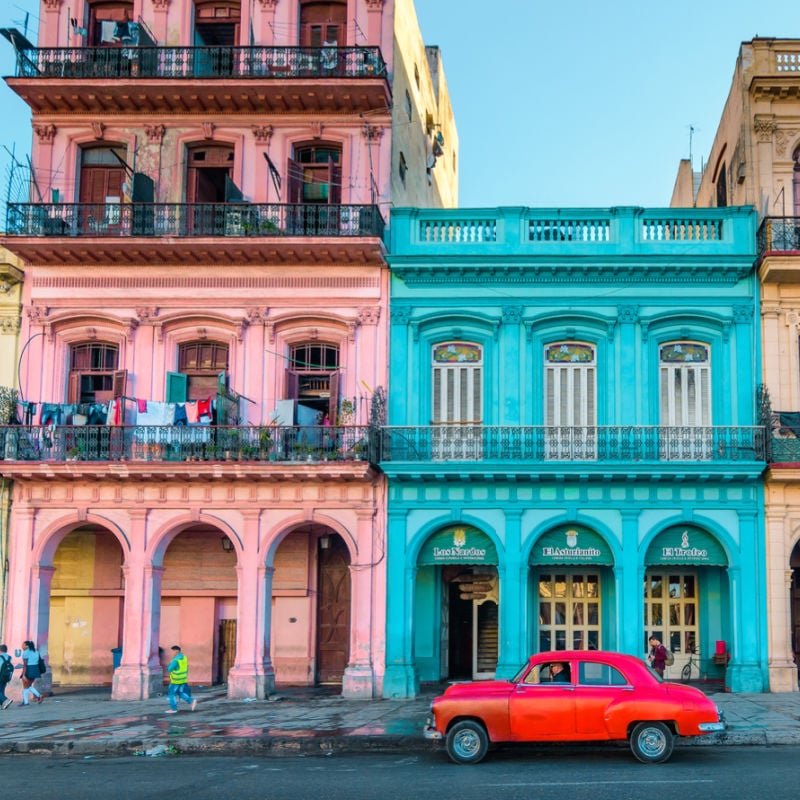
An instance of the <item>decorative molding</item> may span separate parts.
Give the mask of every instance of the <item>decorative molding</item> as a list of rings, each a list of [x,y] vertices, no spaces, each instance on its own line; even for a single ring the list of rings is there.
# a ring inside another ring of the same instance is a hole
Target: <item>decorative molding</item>
[[[309,339],[312,341],[319,341],[319,329],[315,327],[309,330]]]
[[[30,306],[25,309],[25,312],[31,324],[45,324],[46,320],[49,315],[49,310],[47,307],[39,306]]]
[[[264,322],[265,329],[267,333],[267,342],[274,345],[276,337],[275,332],[275,325],[274,321],[265,319]]]
[[[352,321],[348,322],[347,321],[348,339],[351,343],[355,341],[355,336],[356,330],[359,324],[357,321]]]
[[[51,12],[58,11],[63,1],[64,0],[44,0],[44,4],[46,12]]]
[[[257,144],[265,145],[269,145],[272,137],[273,131],[274,130],[272,125],[253,125],[251,128]]]
[[[263,10],[268,11],[274,11],[278,4],[279,0],[259,0],[260,3]]]
[[[757,136],[759,142],[765,143],[772,141],[773,136],[777,128],[774,115],[756,115],[754,119],[753,128]]]
[[[130,342],[134,339],[135,332],[139,325],[139,321],[131,317],[127,322],[124,328],[124,334],[126,341]]]
[[[234,327],[236,339],[240,343],[243,341],[245,332],[249,324],[249,320],[246,316],[234,323]]]
[[[639,318],[639,306],[634,304],[629,304],[625,305],[621,305],[617,307],[617,318],[620,323],[629,324],[635,324]]]
[[[40,144],[45,144],[50,145],[53,143],[57,129],[55,125],[51,123],[47,124],[34,124],[33,128],[38,138]]]
[[[103,140],[104,138],[106,126],[103,122],[95,121],[91,123],[92,132],[97,140]]]
[[[66,276],[57,275],[35,276],[28,280],[33,288],[66,290],[83,289],[126,289],[136,293],[145,288],[170,292],[179,290],[195,292],[206,290],[288,290],[295,291],[310,290],[342,294],[348,297],[359,291],[378,293],[382,281],[378,275],[356,275],[322,276],[294,275],[284,270],[283,274],[263,275],[219,275],[205,276],[200,273],[178,276],[166,274],[158,275],[127,275],[111,274],[100,276],[72,275]]]
[[[406,325],[408,324],[412,314],[412,308],[407,306],[396,306],[391,309],[390,314],[390,319],[392,323]]]
[[[750,323],[753,318],[753,307],[750,305],[746,305],[742,304],[733,306],[733,318],[734,322],[739,324]]]
[[[358,309],[358,320],[359,324],[377,325],[379,321],[381,311],[380,307],[363,307]]]
[[[201,127],[204,138],[208,140],[213,139],[215,128],[216,127],[214,123],[207,121],[201,123]]]
[[[207,328],[203,327],[198,327],[196,331],[198,339],[202,341],[206,340],[208,336]]]
[[[152,0],[153,8],[156,11],[162,12],[166,12],[170,5],[171,0]]]
[[[502,320],[504,324],[519,324],[522,320],[523,310],[521,305],[510,305],[508,306],[503,306],[502,311]]]
[[[786,153],[786,149],[789,142],[794,139],[798,132],[796,129],[782,129],[775,132],[775,151],[777,155],[783,157]]]
[[[325,127],[323,123],[318,121],[316,121],[311,123],[312,138],[316,139],[320,139],[324,131]]]
[[[158,316],[159,310],[157,307],[136,307],[135,312],[137,318],[139,322],[147,322]]]
[[[381,139],[384,133],[384,127],[365,124],[362,130],[362,136],[369,141],[377,141]]]
[[[385,0],[366,0],[367,10],[373,12],[382,10],[384,6]]]
[[[20,332],[21,324],[21,320],[19,316],[14,316],[12,317],[0,317],[0,333],[8,335],[16,335]]]
[[[256,324],[264,321],[268,313],[268,308],[261,309],[256,307],[252,307],[247,309],[245,313],[249,324]]]
[[[165,125],[161,124],[154,124],[150,125],[145,125],[145,132],[149,143],[162,144],[165,135],[166,129]]]

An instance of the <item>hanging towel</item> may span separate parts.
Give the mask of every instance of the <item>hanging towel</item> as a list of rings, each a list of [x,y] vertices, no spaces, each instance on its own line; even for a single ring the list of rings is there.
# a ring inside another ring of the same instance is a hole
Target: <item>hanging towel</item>
[[[188,401],[184,406],[188,424],[197,424],[199,420],[198,407],[197,401]]]
[[[137,411],[140,413],[147,413],[147,399],[137,399]]]

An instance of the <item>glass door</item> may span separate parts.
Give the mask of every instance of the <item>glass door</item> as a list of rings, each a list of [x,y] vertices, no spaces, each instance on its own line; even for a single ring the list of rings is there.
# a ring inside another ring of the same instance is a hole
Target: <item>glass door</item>
[[[600,577],[598,573],[543,573],[539,576],[538,587],[539,617],[539,651],[562,650],[599,650],[602,644],[600,625],[601,614]]]
[[[644,642],[645,652],[649,651],[648,638],[655,634],[669,650],[673,652],[675,660],[672,666],[666,668],[665,676],[672,679],[678,678],[691,653],[696,651],[698,644],[698,610],[699,606],[698,579],[695,573],[648,571],[645,578],[644,595]],[[698,666],[700,660],[696,655],[692,668],[692,678],[700,677]]]

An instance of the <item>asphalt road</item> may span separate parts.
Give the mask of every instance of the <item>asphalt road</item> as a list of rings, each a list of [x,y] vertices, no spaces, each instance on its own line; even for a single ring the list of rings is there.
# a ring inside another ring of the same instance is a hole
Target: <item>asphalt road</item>
[[[666,798],[781,800],[798,797],[797,767],[800,747],[728,747],[699,747],[677,750],[669,764],[654,766],[638,764],[626,749],[517,749],[494,752],[479,766],[456,766],[440,753],[389,756],[376,754],[317,757],[277,757],[179,756],[115,758],[59,758],[28,756],[0,756],[0,791],[3,796],[53,798],[60,800],[143,800],[175,798],[195,800],[418,800],[533,800],[537,798],[619,800]]]

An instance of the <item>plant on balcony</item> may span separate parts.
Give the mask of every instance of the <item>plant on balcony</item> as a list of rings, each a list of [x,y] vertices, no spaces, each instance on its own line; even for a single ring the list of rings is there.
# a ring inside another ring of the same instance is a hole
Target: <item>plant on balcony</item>
[[[85,458],[86,450],[84,443],[77,443],[68,448],[66,455],[67,455],[67,460],[74,461],[82,460]]]

